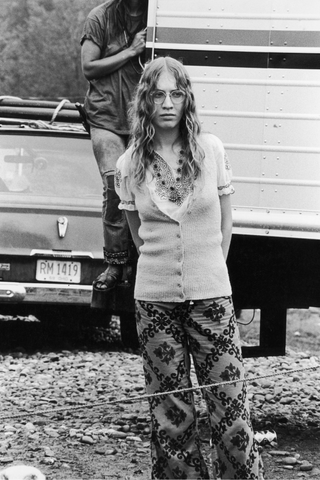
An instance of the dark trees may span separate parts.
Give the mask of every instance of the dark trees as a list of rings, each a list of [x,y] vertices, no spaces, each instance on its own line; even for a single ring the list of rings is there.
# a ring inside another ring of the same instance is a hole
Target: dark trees
[[[25,98],[32,97],[50,99],[67,98],[71,101],[82,100],[86,90],[87,84],[81,72],[80,53],[80,41],[83,24],[87,15],[91,9],[102,2],[98,0],[1,0],[2,7],[0,13],[0,95],[10,95]]]

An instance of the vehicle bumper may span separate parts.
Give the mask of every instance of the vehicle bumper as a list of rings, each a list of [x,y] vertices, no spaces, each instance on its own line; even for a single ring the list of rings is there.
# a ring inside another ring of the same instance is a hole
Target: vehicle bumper
[[[0,282],[0,303],[39,303],[62,304],[71,304],[80,305],[78,304],[90,305],[92,293],[92,286],[90,285],[55,284],[37,283],[28,283]]]

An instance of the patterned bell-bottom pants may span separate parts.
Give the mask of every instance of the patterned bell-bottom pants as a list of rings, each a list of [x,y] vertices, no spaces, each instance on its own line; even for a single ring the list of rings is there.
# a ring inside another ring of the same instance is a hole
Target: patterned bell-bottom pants
[[[183,303],[152,303],[144,301],[137,301],[137,327],[142,353],[147,394],[191,387],[190,370],[190,354],[192,357],[199,385],[206,385],[245,378],[238,331],[231,296]],[[151,416],[151,443],[152,479],[209,479],[208,470],[200,450],[200,442],[193,393],[190,391],[154,397],[149,400]],[[201,390],[206,402],[211,429],[212,443],[216,457],[213,463],[213,479],[263,479],[262,466],[251,424],[245,381]]]

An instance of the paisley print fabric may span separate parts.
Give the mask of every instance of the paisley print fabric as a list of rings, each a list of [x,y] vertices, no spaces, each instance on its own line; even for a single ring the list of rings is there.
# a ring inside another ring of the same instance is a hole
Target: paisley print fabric
[[[177,177],[174,178],[172,170],[164,159],[156,152],[154,152],[154,158],[151,164],[156,182],[156,191],[160,199],[166,199],[177,204],[178,206],[182,205],[184,201],[193,190],[192,182],[185,179],[181,178],[182,170],[182,159],[177,167]]]
[[[231,297],[180,303],[151,303],[137,300],[137,326],[142,352],[147,394],[191,387],[190,372],[190,355],[192,356],[199,384],[204,385],[243,378],[244,374],[238,329],[234,315]],[[152,433],[151,441],[152,479],[206,479],[211,478],[201,453],[195,406],[192,391],[179,393],[151,398],[149,402],[151,415]],[[202,390],[207,406],[211,429],[214,456],[212,476],[216,479],[242,479],[263,480],[260,458],[253,434],[250,418],[245,381]]]

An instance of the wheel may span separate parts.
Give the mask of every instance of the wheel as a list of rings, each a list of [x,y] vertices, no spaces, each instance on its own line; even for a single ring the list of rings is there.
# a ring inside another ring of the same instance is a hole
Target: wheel
[[[121,339],[122,343],[125,348],[138,349],[139,345],[138,336],[136,327],[135,312],[129,312],[120,314],[120,325]]]

